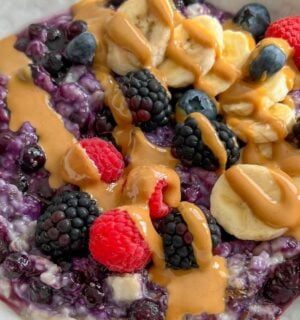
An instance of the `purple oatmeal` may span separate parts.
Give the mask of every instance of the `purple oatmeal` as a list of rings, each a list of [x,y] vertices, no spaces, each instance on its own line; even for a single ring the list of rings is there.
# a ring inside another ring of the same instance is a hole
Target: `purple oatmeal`
[[[146,261],[144,268],[123,274],[109,268],[95,258],[88,246],[89,229],[97,215],[102,215],[95,201],[79,190],[80,186],[66,183],[59,188],[52,188],[49,179],[52,173],[46,170],[45,163],[50,155],[45,153],[39,144],[39,134],[27,118],[16,133],[9,129],[10,113],[7,101],[9,76],[0,74],[0,298],[27,319],[62,315],[69,319],[99,319],[160,320],[167,319],[170,295],[166,287],[160,286],[153,281],[151,273],[153,262]],[[225,294],[225,311],[219,314],[184,315],[185,320],[239,320],[243,319],[276,320],[300,294],[300,244],[296,239],[283,235],[272,240],[262,241],[240,240],[228,234],[211,212],[211,193],[219,178],[220,161],[206,143],[194,118],[186,113],[186,121],[176,124],[174,112],[177,101],[190,87],[177,89],[171,100],[170,93],[160,84],[148,70],[135,70],[125,75],[115,75],[122,87],[123,92],[136,125],[145,131],[144,135],[152,145],[160,147],[170,157],[175,156],[178,161],[175,169],[180,181],[181,200],[196,205],[206,218],[205,227],[213,248],[213,255],[225,258],[228,276]],[[31,25],[18,36],[15,48],[31,59],[30,68],[34,84],[48,94],[49,104],[62,118],[65,128],[78,140],[99,137],[117,144],[114,134],[118,121],[113,117],[104,84],[100,80],[91,62],[96,50],[96,42],[89,32],[87,22],[79,20],[73,21],[72,13],[66,13],[43,22]],[[195,258],[192,245],[193,237],[180,213],[166,204],[163,191],[166,186],[161,186],[158,203],[167,207],[168,216],[159,220],[152,217],[153,223],[161,237],[165,258],[171,271],[180,269],[193,270],[199,267],[196,262],[189,265],[188,259]],[[238,140],[235,133],[219,118],[207,120],[225,149],[227,169],[238,161],[241,147],[246,143]],[[206,15],[215,17],[221,24],[234,16],[203,1],[180,1],[173,1],[185,17],[190,18]],[[294,90],[289,93],[296,104],[296,114],[300,105],[299,90]],[[300,134],[298,121],[291,133],[291,141],[295,142]],[[115,9],[125,1],[110,1],[110,7]],[[85,45],[84,51],[77,42],[79,35]],[[150,198],[156,200],[157,185]],[[128,159],[127,170],[131,169],[130,157],[123,155]],[[107,187],[110,193],[116,185],[112,184]],[[116,145],[120,150],[124,151],[124,145]],[[112,168],[115,159],[110,157]],[[69,249],[62,252],[62,246]],[[203,101],[203,108],[208,108]]]

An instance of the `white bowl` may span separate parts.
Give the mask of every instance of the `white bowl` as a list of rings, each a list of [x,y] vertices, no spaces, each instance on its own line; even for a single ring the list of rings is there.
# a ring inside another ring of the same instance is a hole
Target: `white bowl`
[[[18,32],[22,28],[32,22],[59,12],[69,7],[73,3],[77,0],[13,0],[0,0],[0,38],[12,33]],[[300,0],[287,0],[283,1],[279,0],[255,0],[258,2],[265,4],[270,11],[273,19],[289,15],[300,15]],[[229,11],[235,12],[243,5],[252,1],[251,0],[209,0],[209,2]],[[300,299],[298,299],[285,313],[281,318],[281,320],[300,320]],[[0,302],[0,320],[22,320],[17,316],[6,306]],[[237,319],[229,319],[233,320]]]

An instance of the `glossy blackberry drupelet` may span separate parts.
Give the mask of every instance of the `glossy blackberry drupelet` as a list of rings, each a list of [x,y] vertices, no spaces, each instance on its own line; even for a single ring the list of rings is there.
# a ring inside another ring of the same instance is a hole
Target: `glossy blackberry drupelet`
[[[198,128],[196,120],[192,117],[188,117],[183,124],[181,123],[177,124],[175,136],[173,140],[172,150],[173,154],[185,164],[189,166],[198,166],[210,171],[216,171],[219,167],[219,161],[208,146],[203,143],[200,129]],[[238,161],[240,154],[240,150],[235,135],[224,123],[216,121],[211,121],[211,123],[224,146],[227,153],[227,161],[226,168],[228,168]]]
[[[131,320],[162,320],[165,318],[160,308],[159,304],[149,299],[145,298],[145,299],[136,300],[130,305],[128,319]]]
[[[192,234],[190,233],[186,224],[181,214],[177,210],[173,210],[170,214],[163,219],[159,225],[158,230],[162,237],[165,257],[167,267],[174,269],[183,269],[187,270],[193,268],[197,268],[198,266],[196,262],[192,246],[193,238]]]
[[[284,305],[292,301],[297,296],[300,294],[300,257],[293,259],[289,260],[279,265],[276,269],[273,276],[268,279],[263,290],[263,296],[272,302],[277,305]]]
[[[148,70],[142,70],[135,72],[130,72],[125,76],[117,78],[122,91],[126,98],[133,117],[133,122],[141,127],[144,131],[148,132],[165,125],[169,123],[172,111],[172,109],[169,96],[164,88]]]
[[[100,211],[96,204],[95,200],[91,199],[90,195],[84,192],[74,191],[64,191],[53,198],[50,204],[39,218],[37,224],[35,236],[36,245],[43,253],[50,256],[55,260],[66,259],[72,255],[80,254],[83,250],[87,248],[88,240],[89,228],[95,219],[100,215]]]

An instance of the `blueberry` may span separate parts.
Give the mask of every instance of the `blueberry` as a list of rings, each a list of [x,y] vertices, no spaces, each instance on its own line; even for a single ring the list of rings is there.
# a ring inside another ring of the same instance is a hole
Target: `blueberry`
[[[300,262],[299,257],[285,262],[276,267],[275,274],[271,276],[266,283],[263,289],[263,296],[272,302],[277,305],[284,305],[290,302],[297,296],[300,294]]]
[[[64,65],[61,55],[56,53],[49,53],[47,54],[46,54],[43,60],[43,67],[53,76],[57,76],[59,72],[63,69]]]
[[[56,52],[61,50],[65,47],[66,41],[65,36],[63,33],[63,32],[56,28],[52,28],[48,30],[48,31],[46,43],[47,47],[51,50]]]
[[[39,280],[34,278],[30,281],[29,290],[29,297],[32,302],[43,304],[49,304],[52,302],[53,292],[52,288],[43,283]]]
[[[4,268],[6,276],[10,278],[18,278],[27,273],[29,273],[33,271],[33,265],[27,255],[16,252],[15,252],[6,257],[5,261],[3,263]]]
[[[26,147],[25,145],[23,152],[21,156],[21,167],[23,171],[30,173],[34,172],[43,167],[46,161],[46,157],[43,151],[40,146],[36,145],[27,145]]]
[[[83,64],[85,65],[91,63],[94,57],[96,49],[96,45],[97,46],[95,37],[90,33],[88,32],[84,32],[77,36],[72,40],[69,43],[66,48],[66,58],[72,62],[76,64]]]
[[[274,45],[269,45],[262,48],[258,55],[251,63],[249,67],[249,73],[252,80],[266,80],[264,79],[273,75],[277,72],[285,65],[286,61],[286,56],[284,52],[278,47]]]
[[[251,3],[242,7],[233,18],[233,21],[243,27],[247,31],[251,33],[255,39],[261,38],[264,34],[271,21],[270,15],[266,7],[260,4],[256,3]]]
[[[15,184],[20,191],[22,192],[26,192],[28,189],[28,181],[26,176],[22,174],[19,174],[18,178],[16,179]]]
[[[101,285],[97,283],[91,283],[85,288],[84,293],[84,297],[88,307],[93,307],[93,306],[101,304],[103,301],[104,294],[102,290]]]
[[[85,21],[79,20],[74,20],[70,25],[67,32],[69,40],[70,39],[72,39],[82,33],[86,31],[87,29],[87,23]]]
[[[207,94],[199,90],[192,89],[185,92],[182,97],[178,101],[176,107],[176,115],[186,115],[195,112],[199,112],[203,114],[208,118],[212,120],[216,119],[217,115],[217,111],[216,107],[214,103]]]
[[[132,303],[129,309],[129,320],[163,320],[164,316],[160,309],[160,306],[155,302],[149,299],[142,299],[136,301]]]

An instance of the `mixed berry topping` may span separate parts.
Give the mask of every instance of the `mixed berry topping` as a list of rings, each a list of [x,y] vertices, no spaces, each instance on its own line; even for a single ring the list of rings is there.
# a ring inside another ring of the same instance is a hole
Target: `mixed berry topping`
[[[172,111],[172,108],[170,104],[170,98],[164,87],[160,83],[148,70],[140,70],[136,72],[129,72],[126,76],[120,77],[118,79],[120,86],[127,100],[129,109],[130,109],[133,117],[133,122],[141,127],[144,131],[151,131],[157,128],[165,125],[169,123]]]
[[[90,230],[90,238],[89,247],[91,254],[96,261],[102,264],[112,271],[124,273],[125,272],[134,272],[143,269],[147,264],[150,261],[151,253],[147,243],[145,241],[134,223],[130,217],[127,211],[120,209],[116,209],[104,213],[95,221]]]
[[[175,136],[173,140],[173,154],[185,164],[191,166],[196,166],[201,167],[207,170],[214,171],[219,168],[219,161],[208,146],[203,143],[200,129],[197,124],[196,120],[192,117],[188,117],[184,123],[177,124]],[[211,121],[211,123],[214,128],[216,133],[223,144],[227,154],[227,162],[226,167],[228,168],[238,161],[240,154],[240,150],[235,136],[231,129],[224,123],[215,121]]]
[[[89,228],[94,221],[100,214],[100,210],[94,200],[85,192],[73,191],[65,191],[53,197],[50,205],[44,210],[43,214],[39,217],[36,228],[35,239],[37,247],[45,254],[50,256],[54,259],[65,259],[73,255],[79,254],[87,249],[88,242]]]
[[[111,142],[98,138],[82,139],[80,143],[83,148],[84,148],[88,155],[94,162],[100,174],[103,181],[107,183],[111,183],[116,181],[120,178],[123,173],[125,165],[122,154],[117,150]]]
[[[32,263],[28,256],[25,254],[17,252],[16,252],[9,254],[6,258],[3,263],[3,267],[5,271],[5,275],[9,278],[13,279],[16,278],[20,278],[20,277],[29,273],[32,271]]]
[[[187,225],[184,220],[179,211],[174,210],[166,216],[160,223],[158,229],[162,237],[165,257],[166,266],[172,269],[183,269],[187,270],[193,268],[197,268],[198,266],[194,254],[192,245],[193,239],[193,235],[189,231]]]

